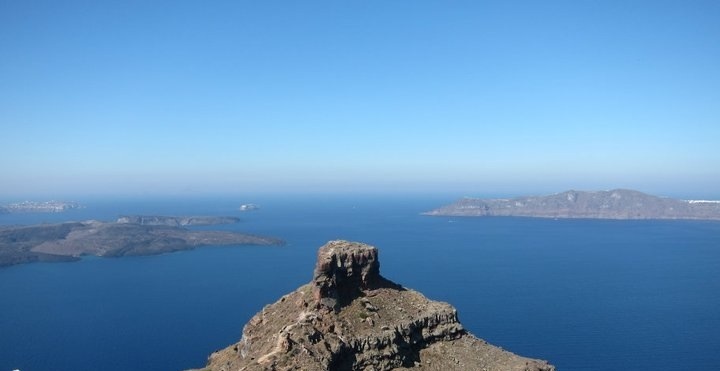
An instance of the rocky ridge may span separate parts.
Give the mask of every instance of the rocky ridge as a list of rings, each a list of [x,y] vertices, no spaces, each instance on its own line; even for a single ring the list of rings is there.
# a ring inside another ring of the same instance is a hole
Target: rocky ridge
[[[589,192],[572,190],[548,196],[531,196],[508,199],[493,199],[463,198],[451,204],[422,214],[432,216],[508,216],[558,218],[619,219],[675,219],[720,220],[720,201],[690,201],[659,197],[632,190],[617,189],[608,191]]]
[[[459,322],[457,312],[450,304],[429,300],[421,294],[391,282],[380,275],[377,249],[369,245],[345,241],[332,241],[320,248],[312,281],[274,303],[265,307],[246,324],[240,342],[210,355],[205,371],[296,370],[399,370],[414,369],[451,371],[456,370],[522,370],[526,371],[555,370],[547,362],[521,357],[489,344],[467,332]]]

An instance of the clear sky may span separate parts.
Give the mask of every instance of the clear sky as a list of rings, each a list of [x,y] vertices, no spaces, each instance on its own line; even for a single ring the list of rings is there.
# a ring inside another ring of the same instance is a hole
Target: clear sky
[[[461,195],[544,193],[575,189],[633,188],[653,193],[696,197],[720,196],[720,1],[649,0],[487,1],[64,1],[0,0],[0,196],[83,194],[190,194],[260,192],[455,192]]]

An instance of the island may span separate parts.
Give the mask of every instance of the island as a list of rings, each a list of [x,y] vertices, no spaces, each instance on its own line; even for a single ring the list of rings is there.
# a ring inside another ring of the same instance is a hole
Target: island
[[[51,201],[38,202],[34,201],[25,201],[17,203],[12,203],[5,206],[0,206],[0,213],[55,213],[62,212],[73,209],[77,209],[82,207],[79,203],[75,202],[57,201]]]
[[[285,243],[280,239],[228,231],[195,231],[176,226],[160,225],[146,225],[128,222],[115,222],[85,221],[25,226],[0,227],[0,267],[26,263],[50,261],[77,261],[81,256],[88,255],[107,257],[116,257],[136,255],[151,255],[191,249],[198,247],[214,245],[281,245]]]
[[[450,204],[422,214],[432,216],[465,216],[469,217],[492,216],[506,216],[552,218],[617,219],[621,220],[634,219],[680,219],[703,220],[720,220],[720,201],[706,200],[682,200],[649,195],[635,190],[616,189],[607,191],[577,191],[571,190],[552,195],[519,197],[507,199],[494,199],[464,198]]]
[[[225,224],[231,224],[239,222],[240,218],[225,216],[159,216],[137,215],[130,215],[128,216],[120,216],[116,222],[123,224],[135,224],[155,226],[172,226],[176,227],[187,226],[201,226]]]
[[[259,210],[259,206],[255,204],[243,204],[237,209],[240,211],[246,212],[249,211],[255,211]]]
[[[447,303],[430,300],[418,292],[404,287],[381,276],[377,248],[362,243],[338,240],[329,242],[319,249],[312,281],[281,297],[277,302],[266,306],[242,327],[242,339],[210,355],[205,366],[197,371],[217,371],[238,370],[253,371],[276,370],[344,370],[348,371],[395,370],[461,371],[470,370],[539,371],[554,371],[555,367],[545,361],[519,356],[476,337],[462,326],[455,308]],[[539,337],[533,341],[544,341]]]

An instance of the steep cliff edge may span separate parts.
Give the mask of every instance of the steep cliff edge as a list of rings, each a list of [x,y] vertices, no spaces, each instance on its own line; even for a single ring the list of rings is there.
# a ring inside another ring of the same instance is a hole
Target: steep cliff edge
[[[491,345],[467,332],[459,322],[456,310],[449,304],[429,300],[419,293],[391,282],[380,275],[377,249],[365,244],[343,241],[332,241],[320,248],[312,282],[281,298],[276,303],[266,306],[245,325],[241,341],[212,354],[204,370],[222,371],[279,370],[400,370],[419,368],[425,370],[509,370],[526,371],[555,370],[547,362],[521,357]]]

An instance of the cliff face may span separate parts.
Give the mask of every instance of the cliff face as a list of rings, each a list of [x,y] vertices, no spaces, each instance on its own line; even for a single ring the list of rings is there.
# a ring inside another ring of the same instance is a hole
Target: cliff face
[[[618,190],[593,192],[569,191],[547,196],[533,196],[508,199],[487,199],[465,198],[453,203],[423,214],[434,216],[512,216],[558,218],[626,219],[685,219],[720,220],[720,202],[710,201],[688,201],[658,197],[631,190],[616,189]]]
[[[332,241],[320,248],[312,282],[281,298],[275,303],[264,308],[245,325],[241,341],[212,354],[204,370],[224,371],[251,370],[399,370],[420,368],[426,370],[555,370],[545,362],[521,357],[486,343],[466,331],[459,322],[456,310],[449,304],[429,300],[419,293],[402,287],[380,276],[377,249],[367,245],[344,241]]]

